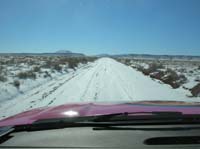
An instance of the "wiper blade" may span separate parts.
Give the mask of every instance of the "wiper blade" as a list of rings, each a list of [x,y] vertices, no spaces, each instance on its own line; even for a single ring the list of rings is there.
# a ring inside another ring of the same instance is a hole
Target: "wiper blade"
[[[12,126],[6,126],[4,127],[0,127],[0,137],[2,137],[12,132],[13,130],[14,132],[14,127]]]
[[[15,128],[12,126],[3,126],[5,127],[0,127],[0,144],[9,138],[10,138],[9,135],[11,133],[15,131]]]
[[[77,117],[65,118],[61,118],[49,119],[39,120],[30,125],[16,127],[19,132],[25,130],[29,131],[40,130],[57,129],[69,127],[98,127],[119,126],[123,126],[150,125],[159,125],[176,124],[174,125],[181,124],[200,124],[200,115],[187,115],[183,114],[180,112],[171,112],[165,111],[163,112],[140,112],[126,113],[128,112],[122,113],[118,113],[103,115],[91,116]]]
[[[150,112],[129,112],[117,113],[102,115],[96,117],[93,121],[97,122],[108,121],[125,120],[138,119],[138,118],[140,119],[153,118],[151,117],[156,118],[175,118],[183,116],[184,115],[180,112],[174,111],[154,111]]]
[[[151,128],[143,127],[120,127],[122,126],[118,127],[109,126],[107,127],[94,127],[93,130],[100,130],[98,131],[103,130],[133,130],[148,131],[178,131],[182,130],[180,131],[184,130],[182,131],[187,130],[199,130],[200,128],[200,127],[193,127],[189,126],[185,127],[149,127]]]

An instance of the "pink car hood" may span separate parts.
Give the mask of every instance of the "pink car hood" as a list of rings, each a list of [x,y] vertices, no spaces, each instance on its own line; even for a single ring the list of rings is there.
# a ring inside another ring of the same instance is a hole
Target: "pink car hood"
[[[91,116],[109,114],[113,113],[130,112],[142,112],[163,111],[176,111],[181,112],[185,114],[200,114],[200,106],[194,105],[162,105],[142,104],[129,103],[119,104],[105,104],[89,103],[85,103],[83,104],[69,104],[52,107],[41,108],[35,109],[21,113],[18,114],[7,118],[0,121],[0,127],[3,126],[7,126],[22,125],[31,124],[36,121],[39,120],[43,119],[62,118],[76,116]]]

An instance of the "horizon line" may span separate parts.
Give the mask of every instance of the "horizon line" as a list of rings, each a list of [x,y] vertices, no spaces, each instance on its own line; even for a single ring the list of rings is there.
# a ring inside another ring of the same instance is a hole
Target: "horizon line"
[[[178,54],[157,54],[141,53],[125,53],[117,54],[113,54],[109,53],[111,54],[106,53],[94,54],[87,54],[80,52],[74,52],[70,51],[69,53],[65,53],[66,52],[61,53],[53,52],[0,52],[0,54],[64,54],[62,53],[69,54],[71,53],[72,55],[73,53],[76,54],[83,54],[87,56],[93,56],[104,55],[108,55],[112,56],[116,55],[114,56],[125,55],[132,55],[130,54],[137,55],[142,55],[157,56],[189,56],[196,57],[200,57],[200,55],[194,55]]]

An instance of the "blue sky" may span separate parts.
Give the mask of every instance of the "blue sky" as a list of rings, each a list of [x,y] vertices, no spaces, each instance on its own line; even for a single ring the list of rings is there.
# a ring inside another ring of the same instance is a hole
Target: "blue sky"
[[[110,54],[133,53],[162,54],[200,55],[200,0],[0,0],[0,52],[53,52],[57,50],[70,50],[74,52],[80,52],[88,54],[110,53]]]

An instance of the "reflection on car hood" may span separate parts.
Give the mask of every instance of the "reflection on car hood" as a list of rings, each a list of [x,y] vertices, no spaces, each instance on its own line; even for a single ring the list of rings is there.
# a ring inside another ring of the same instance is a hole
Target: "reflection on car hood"
[[[92,116],[108,114],[126,112],[137,112],[168,111],[174,111],[181,112],[184,114],[200,114],[200,106],[198,105],[187,105],[181,104],[183,105],[161,104],[144,103],[140,102],[142,103],[133,103],[113,104],[93,103],[67,104],[53,107],[49,107],[34,109],[29,111],[23,112],[5,119],[0,121],[0,126],[5,126],[22,125],[31,124],[36,121],[39,120],[43,119],[62,118],[72,117],[79,116],[83,117],[86,116]]]

